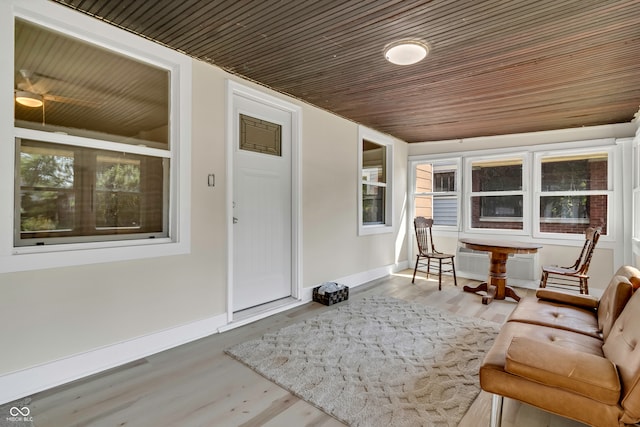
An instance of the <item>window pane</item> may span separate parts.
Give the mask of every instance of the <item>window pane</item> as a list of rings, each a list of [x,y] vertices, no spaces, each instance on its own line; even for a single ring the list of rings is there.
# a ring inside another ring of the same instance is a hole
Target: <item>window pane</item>
[[[450,192],[455,191],[455,171],[440,171],[436,170],[434,173],[434,192]]]
[[[506,159],[498,161],[489,161],[473,162],[472,167],[472,192],[498,191],[517,191],[522,190],[522,159]]]
[[[363,224],[367,225],[376,224],[384,224],[385,220],[385,194],[386,188],[378,186],[362,184],[363,204]]]
[[[457,166],[453,164],[420,163],[415,166],[415,193],[445,192],[456,192],[456,178]]]
[[[19,192],[20,240],[15,244],[24,245],[43,243],[52,238],[67,238],[53,243],[78,242],[78,237],[93,236],[91,240],[112,240],[108,236],[118,235],[121,239],[128,235],[137,238],[142,233],[155,237],[166,237],[167,201],[166,184],[169,170],[167,159],[24,140],[19,142],[20,184]]]
[[[607,168],[608,162],[607,153],[595,153],[595,154],[575,156],[564,156],[543,158],[541,166],[541,191],[574,191],[597,190],[607,190]]]
[[[602,227],[604,235],[606,232],[607,210],[607,195],[586,195],[584,196],[544,196],[540,197],[540,228],[541,232],[582,234],[587,227]]]
[[[457,225],[457,211],[458,199],[454,196],[434,196],[434,225],[444,225],[453,226]]]
[[[416,165],[415,173],[415,193],[430,193],[434,191],[433,178],[433,165],[430,163],[424,163]],[[424,215],[418,215],[426,217],[428,217]]]
[[[20,198],[21,202],[20,219],[20,231],[27,232],[59,231],[71,229],[75,221],[74,216],[75,199],[74,184],[74,167],[75,153],[69,150],[48,148],[37,145],[33,146],[23,145],[20,155]]]
[[[15,27],[14,89],[15,93],[15,126],[31,128],[130,144],[167,149],[169,144],[169,114],[170,76],[168,71],[68,36],[58,33],[16,18]]]
[[[415,199],[415,207],[414,218],[419,216],[427,218],[434,218],[433,203],[433,196],[416,196]],[[435,218],[434,221],[435,224]]]
[[[434,219],[434,225],[444,225],[453,226],[457,225],[457,215],[458,197],[456,192],[457,166],[455,163],[437,163],[420,163],[415,165],[415,188],[416,196],[414,197],[415,205],[415,209],[414,216],[421,216]],[[431,195],[427,195],[423,193],[434,193]]]
[[[517,195],[512,196],[477,196],[471,197],[471,217],[472,221],[471,226],[475,228],[521,229],[523,228],[522,220],[523,200],[523,196]]]
[[[140,228],[140,171],[141,161],[137,159],[126,158],[122,156],[110,155],[98,155],[97,160],[96,183],[96,227],[103,229],[109,227],[121,227]]]
[[[419,196],[415,198],[415,208],[414,217],[420,216],[434,219],[434,225],[457,226],[457,209],[458,201],[456,196],[441,196]]]
[[[362,156],[362,178],[364,181],[386,183],[386,148],[385,146],[373,143],[363,139]]]

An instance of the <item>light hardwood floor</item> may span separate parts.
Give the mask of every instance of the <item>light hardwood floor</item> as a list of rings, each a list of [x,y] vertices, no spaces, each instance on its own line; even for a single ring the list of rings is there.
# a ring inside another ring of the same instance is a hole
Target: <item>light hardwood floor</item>
[[[107,372],[34,395],[29,404],[35,427],[108,426],[160,427],[167,426],[191,427],[196,426],[287,426],[332,427],[344,425],[311,405],[301,400],[223,353],[225,348],[337,307],[326,307],[316,303],[309,303],[266,319],[169,350]],[[461,315],[478,317],[502,323],[515,306],[512,300],[496,301],[487,306],[481,304],[481,296],[462,292],[462,285],[476,283],[463,279],[458,279],[458,286],[454,288],[452,280],[445,280],[442,291],[437,291],[437,282],[419,277],[415,285],[411,284],[411,271],[407,271],[352,289],[350,301],[371,295],[385,295],[417,303],[443,308]],[[505,400],[503,426],[508,427],[574,427],[583,425],[510,400]],[[459,425],[463,427],[489,426],[490,397],[482,391]],[[519,296],[531,295],[534,291],[518,289]]]

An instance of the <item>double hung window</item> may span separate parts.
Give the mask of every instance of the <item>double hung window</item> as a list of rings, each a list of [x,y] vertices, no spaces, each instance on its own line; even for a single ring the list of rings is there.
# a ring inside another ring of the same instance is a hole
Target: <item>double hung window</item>
[[[14,246],[35,246],[169,237],[170,178],[171,168],[170,71],[17,18],[15,24],[15,177]]]
[[[469,225],[471,229],[510,229],[523,230],[524,212],[526,212],[526,200],[524,193],[523,181],[525,165],[524,156],[508,156],[510,157],[468,159],[469,205]]]
[[[367,140],[363,140],[362,145],[362,187],[363,225],[385,224],[386,204],[387,178],[386,157],[386,147]]]
[[[606,235],[609,213],[609,203],[612,193],[609,162],[611,154],[608,149],[582,152],[540,153],[536,155],[537,178],[536,183],[538,187],[537,198],[539,217],[538,228],[541,233],[582,234],[587,227],[602,227],[602,233]]]
[[[359,185],[359,234],[361,235],[390,232],[392,228],[392,204],[393,196],[392,192],[393,162],[393,142],[390,138],[361,126],[359,132],[359,170],[360,174]]]

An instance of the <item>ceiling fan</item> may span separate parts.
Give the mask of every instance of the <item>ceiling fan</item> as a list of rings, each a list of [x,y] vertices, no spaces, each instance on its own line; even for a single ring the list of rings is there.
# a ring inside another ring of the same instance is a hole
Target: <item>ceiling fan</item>
[[[42,107],[45,101],[49,101],[61,103],[73,104],[92,108],[96,108],[102,105],[98,102],[52,94],[47,91],[43,84],[47,79],[52,80],[57,80],[26,69],[20,69],[20,74],[22,77],[23,81],[17,83],[17,87],[14,91],[16,102],[22,105],[33,108]]]

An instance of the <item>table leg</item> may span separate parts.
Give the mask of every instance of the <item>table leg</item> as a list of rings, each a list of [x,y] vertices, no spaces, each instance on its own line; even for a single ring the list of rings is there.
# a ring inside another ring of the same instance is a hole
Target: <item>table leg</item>
[[[487,295],[482,297],[482,303],[486,305],[490,303],[495,299],[504,300],[507,296],[519,302],[520,298],[514,290],[506,285],[507,281],[506,269],[506,265],[508,257],[508,253],[496,252],[490,252],[490,268],[488,282],[484,282],[476,287],[464,286],[463,291],[475,293],[481,291],[485,291]]]
[[[476,293],[482,291],[487,292],[488,290],[488,282],[484,282],[479,285],[475,287],[473,287],[466,285],[463,287],[463,291],[467,292]]]

